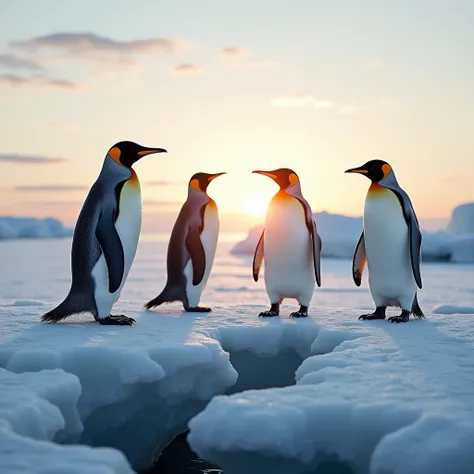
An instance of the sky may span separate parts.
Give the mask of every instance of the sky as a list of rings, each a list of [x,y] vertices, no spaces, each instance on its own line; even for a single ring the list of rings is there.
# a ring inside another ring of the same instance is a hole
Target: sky
[[[144,205],[144,231],[168,231],[186,197],[188,180],[195,172],[228,172],[210,185],[209,192],[219,207],[224,230],[243,231],[262,220],[267,204],[278,187],[269,178],[251,174],[252,169],[292,168],[300,177],[303,193],[315,211],[361,216],[369,182],[364,177],[344,174],[344,170],[377,158],[390,162],[402,187],[409,193],[417,213],[425,227],[444,225],[455,205],[474,200],[474,92],[474,2],[467,0],[292,0],[200,0],[138,1],[0,0],[0,215],[54,216],[73,227],[86,195],[99,173],[107,150],[118,141],[131,140],[146,146],[167,148],[168,154],[149,155],[134,166],[141,182]]]

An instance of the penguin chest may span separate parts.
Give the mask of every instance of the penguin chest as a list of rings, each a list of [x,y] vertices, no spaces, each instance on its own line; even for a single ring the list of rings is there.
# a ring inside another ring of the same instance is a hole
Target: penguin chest
[[[138,181],[132,178],[124,184],[121,190],[118,206],[118,215],[115,224],[124,252],[124,270],[121,284],[115,293],[109,293],[109,284],[107,264],[104,255],[102,254],[93,269],[92,273],[95,283],[94,297],[99,318],[103,318],[109,316],[112,307],[119,297],[122,288],[127,278],[129,271],[134,259],[138,243],[141,228],[142,212],[142,204],[140,188]]]
[[[118,233],[124,250],[125,260],[125,269],[121,287],[123,285],[133,262],[136,252],[141,229],[142,219],[142,200],[140,186],[137,179],[136,183],[133,178],[124,184],[120,195],[119,208],[119,214],[115,224]]]
[[[264,247],[265,281],[267,288],[267,292],[278,295],[282,297],[297,298],[302,294],[308,294],[314,291],[315,281],[311,239],[309,231],[306,225],[304,208],[299,201],[283,192],[279,192],[272,200],[269,206],[265,222]]]
[[[414,294],[415,286],[409,251],[408,229],[399,200],[393,192],[380,186],[374,190],[369,190],[365,203],[364,218],[364,233],[371,292],[376,296],[383,297],[385,305],[399,305],[401,300],[408,294]]]
[[[219,221],[218,210],[215,202],[211,200],[207,205],[204,212],[203,227],[200,238],[203,246],[206,258],[206,265],[203,280],[196,286],[192,285],[193,268],[191,260],[187,263],[184,271],[186,278],[186,293],[188,300],[189,307],[194,307],[198,305],[200,300],[201,294],[207,283],[213,263],[216,251],[219,231]]]

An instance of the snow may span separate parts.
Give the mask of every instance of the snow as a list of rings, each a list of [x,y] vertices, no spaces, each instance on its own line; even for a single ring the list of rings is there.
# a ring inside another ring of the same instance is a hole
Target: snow
[[[167,305],[154,312],[142,311],[142,305],[161,290],[165,283],[166,240],[141,239],[135,262],[114,312],[134,317],[138,323],[132,327],[99,326],[89,315],[78,316],[56,325],[39,324],[41,314],[60,301],[70,287],[69,259],[71,240],[13,240],[0,242],[0,260],[9,271],[0,273],[0,311],[3,317],[0,332],[0,472],[30,472],[34,473],[83,472],[127,473],[147,468],[174,436],[190,427],[189,439],[199,455],[222,466],[227,474],[247,472],[302,473],[334,468],[374,473],[456,472],[450,460],[473,464],[472,443],[474,416],[474,319],[469,315],[433,314],[445,305],[474,308],[474,264],[429,263],[422,266],[424,286],[418,297],[428,319],[397,325],[381,322],[360,322],[357,317],[373,307],[366,281],[357,289],[351,280],[351,260],[322,259],[323,287],[315,290],[308,320],[292,320],[287,316],[298,305],[290,300],[283,304],[280,318],[260,319],[256,315],[268,305],[263,279],[256,283],[251,278],[251,257],[230,254],[234,243],[220,239],[215,263],[201,303],[213,307],[213,313],[183,313],[180,304]]]
[[[30,238],[50,238],[71,236],[74,230],[64,227],[63,225],[59,220],[52,218],[41,219],[30,217],[20,217],[0,216],[0,240]]]
[[[433,308],[433,314],[442,314],[446,315],[457,314],[470,314],[474,315],[474,306],[463,306],[446,304],[444,305],[438,305]]]
[[[454,211],[449,227],[449,231],[442,231],[432,232],[422,231],[423,238],[422,243],[422,257],[424,261],[444,261],[456,263],[470,263],[474,262],[474,208],[474,203],[457,207]],[[323,212],[313,214],[323,243],[322,250],[322,256],[326,258],[352,258],[363,227],[362,218],[351,217]],[[236,244],[231,252],[236,255],[253,255],[263,228],[262,226],[251,229],[246,239]]]

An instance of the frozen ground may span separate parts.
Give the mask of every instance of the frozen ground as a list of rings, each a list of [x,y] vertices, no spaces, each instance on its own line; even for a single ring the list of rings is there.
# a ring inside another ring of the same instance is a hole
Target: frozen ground
[[[0,392],[0,472],[58,473],[56,463],[60,461],[64,472],[129,473],[146,467],[171,439],[189,425],[191,446],[202,456],[222,466],[226,474],[343,472],[387,474],[464,473],[474,465],[474,304],[474,264],[423,264],[424,287],[418,297],[428,319],[394,326],[386,322],[358,322],[358,315],[373,308],[365,280],[361,289],[352,285],[350,260],[323,260],[323,287],[315,290],[308,320],[291,321],[287,316],[297,305],[291,301],[284,305],[280,318],[259,321],[256,314],[268,305],[263,278],[256,284],[251,278],[250,257],[231,255],[232,242],[220,241],[215,264],[202,301],[215,309],[210,315],[181,313],[180,305],[165,306],[161,313],[141,311],[141,306],[163,288],[166,242],[143,238],[116,311],[136,318],[135,327],[102,327],[85,315],[55,326],[39,324],[40,315],[61,300],[69,288],[69,263],[70,239],[0,242],[0,340]],[[112,448],[87,448],[77,443]]]

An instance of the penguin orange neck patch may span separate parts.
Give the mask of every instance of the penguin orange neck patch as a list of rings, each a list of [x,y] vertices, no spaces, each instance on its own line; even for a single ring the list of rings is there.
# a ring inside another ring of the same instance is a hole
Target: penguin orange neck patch
[[[383,187],[379,184],[375,182],[372,182],[368,192],[371,194],[377,194],[381,193],[385,191],[385,188]]]
[[[131,168],[130,169],[130,170],[132,174],[131,179],[130,177],[128,181],[132,187],[140,188],[140,185],[138,177],[135,171]]]
[[[121,150],[117,147],[113,147],[113,148],[109,150],[108,155],[115,161],[119,164],[123,164],[120,162]]]
[[[299,179],[297,175],[293,173],[292,172],[289,176],[290,187],[298,183],[299,181]]]
[[[190,186],[193,188],[199,191],[201,191],[200,184],[198,179],[193,179],[192,181],[191,179]]]

